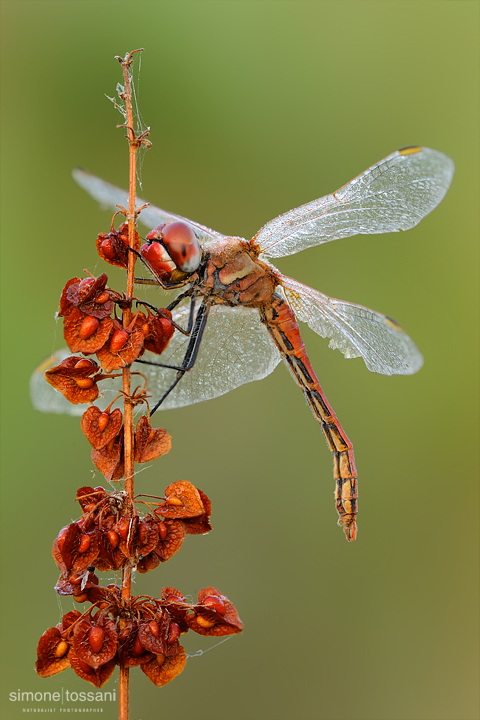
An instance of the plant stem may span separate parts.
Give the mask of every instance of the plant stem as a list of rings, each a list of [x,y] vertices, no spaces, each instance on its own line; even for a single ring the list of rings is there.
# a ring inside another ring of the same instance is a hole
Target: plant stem
[[[129,68],[132,62],[134,53],[142,51],[136,50],[127,54],[124,59],[117,57],[122,66],[124,78],[124,92],[122,96],[125,103],[127,118],[127,137],[129,144],[129,185],[128,232],[130,248],[134,246],[136,223],[135,205],[136,197],[136,154],[140,143],[135,134],[133,120],[131,86]],[[129,402],[130,390],[130,368],[123,368],[122,377],[124,400],[124,453],[125,475],[125,489],[128,494],[133,506],[134,490],[134,443],[133,404]],[[119,720],[128,720],[129,714],[129,669],[120,665],[119,694]],[[134,288],[134,270],[136,258],[136,254],[130,251],[128,259],[127,284],[127,299],[132,300]],[[128,563],[122,570],[122,599],[130,600],[132,568]],[[123,312],[123,327],[127,328],[131,320],[131,303]]]

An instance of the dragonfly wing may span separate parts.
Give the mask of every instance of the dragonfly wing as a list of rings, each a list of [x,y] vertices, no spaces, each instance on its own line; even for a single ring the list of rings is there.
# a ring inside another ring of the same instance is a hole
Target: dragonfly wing
[[[238,307],[232,308],[219,305],[211,309],[197,359],[193,368],[186,374],[160,407],[164,409],[179,407],[214,398],[251,381],[262,379],[272,372],[280,361],[280,354],[271,340],[268,332],[260,320],[258,310],[251,308]],[[176,376],[175,370],[143,365],[138,366],[148,379],[148,387],[151,394],[153,404],[166,391]],[[180,365],[184,355],[189,338],[177,331],[161,356],[147,353],[141,358],[169,364]],[[173,315],[174,320],[183,327],[187,324],[189,305],[182,305]]]
[[[251,381],[262,379],[272,372],[280,361],[280,355],[261,321],[257,310],[251,308],[214,306],[210,312],[205,332],[195,365],[181,380],[159,409],[175,408],[214,398]],[[67,347],[56,353],[36,369],[30,380],[30,393],[34,407],[43,412],[80,416],[85,412],[87,404],[72,405],[63,395],[48,384],[43,373],[49,368],[57,365],[71,353]],[[168,388],[177,375],[175,370],[142,364],[133,364],[132,371],[141,371],[148,379],[148,389],[152,397],[151,404],[155,403]],[[189,338],[176,331],[167,348],[161,356],[146,352],[141,359],[176,365],[181,364]],[[121,379],[100,381],[101,397],[94,403],[103,410],[121,391]],[[173,319],[182,326],[186,326],[189,312],[189,305],[182,305],[173,312]],[[138,376],[132,375],[132,388],[144,383]],[[121,407],[121,399],[113,407]]]
[[[117,205],[128,208],[129,199],[128,192],[117,187],[81,168],[76,168],[71,172],[74,179],[91,197],[99,202],[104,209],[118,210]],[[138,221],[150,230],[154,227],[163,223],[181,221],[186,222],[194,228],[199,238],[200,243],[205,246],[213,240],[217,240],[226,236],[207,227],[176,214],[169,212],[149,204],[138,216]],[[143,199],[136,198],[137,208],[146,203]]]
[[[400,374],[414,374],[424,365],[422,355],[412,340],[393,319],[362,306],[331,298],[309,287],[282,275],[282,284],[287,300],[295,312],[297,318],[308,324],[310,328],[323,337],[330,338],[329,348],[340,350],[346,358],[362,357],[369,371],[387,375]]]
[[[416,225],[441,202],[451,183],[454,172],[454,162],[443,153],[428,148],[412,147],[396,151],[373,166],[334,193],[294,209],[268,222],[252,240],[267,257],[279,257],[289,255],[313,246],[336,239],[361,234],[378,234],[410,229]]]

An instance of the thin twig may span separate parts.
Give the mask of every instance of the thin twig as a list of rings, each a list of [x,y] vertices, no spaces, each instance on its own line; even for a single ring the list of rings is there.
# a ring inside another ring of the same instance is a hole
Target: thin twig
[[[142,51],[140,49],[128,53],[124,59],[117,57],[122,66],[124,81],[124,92],[121,97],[124,101],[127,117],[127,137],[129,144],[129,203],[127,216],[128,226],[129,245],[133,248],[135,239],[136,223],[135,203],[136,199],[136,154],[141,141],[135,134],[133,123],[131,80],[129,70],[134,54]],[[130,368],[124,368],[122,374],[123,379],[122,384],[124,399],[124,452],[125,474],[125,489],[133,504],[134,490],[134,441],[133,404],[126,399],[130,396]],[[121,665],[120,670],[119,693],[119,720],[128,720],[129,714],[129,669]],[[131,305],[134,289],[134,269],[137,255],[131,251],[128,255],[127,288],[127,297],[131,302],[123,311],[123,327],[127,329],[131,321]],[[123,600],[129,600],[131,595],[132,569],[131,565],[127,564],[123,566],[122,577],[122,596]]]

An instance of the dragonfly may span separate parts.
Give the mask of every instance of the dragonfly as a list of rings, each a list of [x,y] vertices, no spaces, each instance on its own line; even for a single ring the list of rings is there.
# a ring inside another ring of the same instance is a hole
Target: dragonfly
[[[183,289],[170,305],[176,325],[189,325],[189,333],[175,333],[160,359],[147,351],[142,360],[151,391],[160,399],[153,410],[175,408],[217,397],[243,384],[268,376],[283,359],[294,377],[323,432],[333,457],[336,507],[340,524],[349,542],[355,540],[357,532],[358,488],[353,447],[324,393],[310,361],[300,333],[299,321],[304,322],[321,337],[330,339],[329,348],[340,350],[347,359],[362,357],[369,371],[386,375],[406,375],[416,373],[424,363],[419,349],[393,318],[357,304],[332,298],[279,272],[269,260],[287,256],[329,241],[359,234],[380,234],[412,229],[442,201],[454,176],[454,162],[442,152],[414,145],[395,151],[331,194],[291,210],[266,223],[251,240],[225,235],[181,216],[148,204],[139,215],[139,222],[152,230],[147,236],[148,241],[161,243],[165,258],[183,279],[169,286]],[[82,169],[72,172],[77,183],[105,208],[128,207],[128,193]],[[38,382],[42,365],[32,379],[32,395],[35,406],[42,411],[78,414],[78,410],[46,384]],[[181,254],[169,241],[167,227],[174,228],[176,223],[185,239]],[[170,283],[152,271],[161,286],[168,288]],[[61,354],[53,357],[49,365],[58,364]]]

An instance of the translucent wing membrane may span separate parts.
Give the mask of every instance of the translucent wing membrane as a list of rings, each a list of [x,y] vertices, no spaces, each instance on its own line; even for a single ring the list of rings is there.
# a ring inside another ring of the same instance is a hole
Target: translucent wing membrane
[[[412,147],[394,152],[341,188],[334,193],[294,209],[268,222],[257,234],[253,240],[267,257],[279,257],[289,255],[313,246],[336,239],[361,234],[377,234],[409,229],[415,226],[440,203],[451,183],[454,172],[454,162],[443,153],[427,148]]]
[[[60,392],[56,390],[45,380],[44,373],[50,368],[59,365],[64,359],[72,354],[68,348],[63,348],[56,352],[35,369],[30,379],[30,395],[34,408],[45,413],[64,414],[68,414],[74,416],[81,416],[85,411],[88,405],[72,405]],[[102,407],[103,410],[108,404],[106,401]],[[121,385],[116,386],[120,389]]]
[[[250,381],[262,379],[272,372],[280,361],[279,352],[273,344],[266,329],[260,321],[258,310],[252,308],[215,306],[210,312],[206,328],[196,362],[192,370],[186,373],[179,383],[162,405],[162,409],[179,407],[210,399],[221,395]],[[148,378],[149,392],[157,399],[166,391],[176,375],[175,371],[167,369],[143,365],[139,368]],[[146,353],[143,359],[152,359],[157,362],[180,365],[189,339],[177,331],[162,356],[156,356]],[[182,306],[174,315],[175,321],[182,326],[186,325],[188,314],[188,306]]]
[[[96,200],[105,208],[116,210],[118,204],[128,209],[128,192],[117,187],[97,177],[84,169],[77,168],[72,171],[73,178],[92,198]],[[202,245],[206,245],[213,240],[224,237],[223,235],[207,227],[176,214],[165,211],[152,205],[142,210],[138,218],[139,222],[150,230],[157,225],[168,222],[183,221],[191,225],[195,230]],[[137,198],[137,208],[147,201]]]
[[[423,366],[423,356],[410,338],[393,319],[362,306],[331,298],[290,278],[282,276],[282,285],[287,299],[298,319],[308,324],[310,328],[323,337],[331,338],[329,347],[340,350],[346,358],[362,357],[369,371],[387,375],[400,374],[413,374]]]
[[[188,371],[159,409],[175,408],[214,398],[251,381],[262,379],[272,372],[280,361],[280,355],[270,338],[266,329],[260,321],[258,311],[250,308],[228,308],[217,306],[211,310],[197,360],[192,370]],[[53,356],[36,370],[32,376],[30,384],[31,398],[36,409],[46,412],[82,415],[88,405],[72,405],[46,382],[43,375],[46,369],[58,364],[71,353],[65,348]],[[133,363],[132,369],[142,372],[148,379],[148,389],[152,397],[150,404],[154,404],[168,388],[177,375],[175,370]],[[177,331],[161,356],[146,352],[141,359],[180,366],[188,343],[188,338]],[[121,388],[120,380],[107,380],[98,383],[104,397],[94,403],[102,409],[110,403]],[[173,319],[182,326],[186,326],[190,306],[182,305],[173,314]],[[136,376],[132,377],[132,387],[136,385]],[[138,377],[138,385],[143,382]]]

